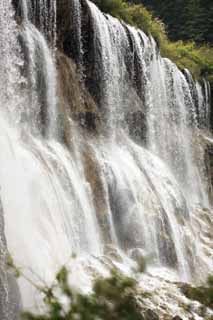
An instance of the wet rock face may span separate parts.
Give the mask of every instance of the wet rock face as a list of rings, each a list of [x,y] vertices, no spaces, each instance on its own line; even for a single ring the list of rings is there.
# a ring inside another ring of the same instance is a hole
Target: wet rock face
[[[131,136],[135,141],[139,143],[141,142],[145,145],[146,145],[147,139],[147,120],[144,112],[141,111],[143,110],[139,110],[135,112],[131,112],[127,114],[126,120],[129,130],[129,132]]]
[[[210,163],[210,168],[211,182],[212,188],[213,186],[213,146],[212,146],[208,148],[208,151]]]
[[[108,245],[112,244],[113,240],[111,237],[111,228],[108,213],[107,193],[104,184],[101,173],[101,166],[97,159],[95,154],[92,149],[87,145],[84,149],[83,156],[85,171],[86,176],[87,180],[90,184],[92,191],[94,202],[95,207],[98,214],[97,217],[100,227],[102,234],[102,238],[104,243]]]
[[[84,66],[84,78],[86,86],[90,89],[90,93],[98,100],[98,82],[94,83],[95,76],[94,59],[93,36],[93,31],[91,17],[90,18],[87,2],[82,0],[81,2],[66,0],[57,0],[57,47],[68,57],[73,59],[78,67],[81,62]],[[77,4],[80,8],[76,8]]]
[[[0,320],[19,320],[19,312],[21,308],[20,295],[17,283],[13,275],[7,271],[7,257],[8,253],[4,231],[4,227],[3,208],[0,202]]]
[[[19,0],[12,0],[12,3],[15,10],[16,16],[21,16],[21,4]]]
[[[147,310],[146,311],[144,316],[144,320],[159,320],[159,317],[153,310],[149,309]]]
[[[94,31],[92,25],[92,19],[90,16],[88,6],[85,0],[80,1],[58,0],[57,3],[57,46],[65,55],[73,60],[76,64],[79,71],[81,63],[84,67],[84,82],[90,93],[98,105],[100,104],[101,81],[100,74],[100,66],[95,65],[94,44]],[[77,12],[79,10],[79,14],[72,14],[73,11]],[[78,9],[74,6],[80,5]]]
[[[63,53],[58,51],[57,58],[58,82],[58,88],[59,106],[61,110],[60,114],[61,116],[61,125],[63,133],[64,138],[66,138],[68,134],[67,130],[69,130],[69,118],[71,118],[78,123],[79,126],[85,129],[90,132],[95,132],[97,133],[100,127],[100,120],[98,108],[93,99],[81,82],[77,71],[77,67],[71,58],[69,58]]]
[[[211,106],[210,119],[211,129],[213,133],[213,99],[211,99]],[[211,97],[213,97],[213,83],[211,83]]]
[[[57,42],[57,46],[62,50],[69,56],[71,55],[71,51],[69,48],[68,42],[70,45],[72,42],[73,34],[74,30],[72,29],[71,22],[71,16],[70,9],[69,11],[71,1],[67,0],[58,0],[57,3],[57,35],[58,37]]]
[[[213,199],[213,145],[211,144],[212,145],[208,145],[206,149],[205,160],[206,165],[209,179],[210,180],[209,187],[209,198],[210,200]]]

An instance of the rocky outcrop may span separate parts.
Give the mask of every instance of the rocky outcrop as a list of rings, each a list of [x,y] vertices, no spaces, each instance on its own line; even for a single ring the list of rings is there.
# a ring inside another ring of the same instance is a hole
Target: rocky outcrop
[[[97,217],[100,227],[102,235],[103,243],[108,244],[114,243],[111,237],[111,225],[108,214],[109,208],[107,191],[107,187],[104,182],[101,172],[101,166],[96,157],[95,153],[89,145],[84,146],[83,158],[86,178],[89,183],[92,190],[93,197],[95,208],[96,206]]]
[[[85,129],[90,132],[95,132],[97,133],[100,126],[100,119],[98,109],[93,99],[84,86],[81,82],[78,74],[76,65],[71,58],[62,53],[63,52],[58,51],[57,56],[58,83],[58,89],[59,107],[61,110],[60,114],[61,120],[61,126],[63,129],[63,136],[66,141],[68,141],[70,126],[69,119],[72,119],[77,122],[79,126]]]
[[[95,67],[94,54],[93,30],[91,17],[90,16],[87,3],[83,0],[79,2],[80,4],[79,11],[80,9],[80,17],[75,16],[70,13],[74,11],[74,2],[66,0],[58,1],[57,4],[57,47],[68,57],[73,59],[78,66],[80,63],[84,65],[84,82],[89,91],[99,106],[100,101],[101,85],[99,77],[99,66]],[[81,44],[79,42],[79,32],[81,32],[80,36],[83,40]]]

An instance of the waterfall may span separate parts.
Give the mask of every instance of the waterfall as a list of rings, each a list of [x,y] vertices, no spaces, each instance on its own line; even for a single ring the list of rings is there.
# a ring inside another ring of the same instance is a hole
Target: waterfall
[[[124,53],[122,49],[128,46],[127,36],[123,27],[118,20],[108,16],[104,18],[102,14],[93,3],[89,2],[88,4],[91,12],[91,16],[95,18],[92,20],[94,32],[94,50],[95,58],[100,55],[100,59],[95,61],[97,65],[97,74],[101,82],[100,88],[101,90],[101,104],[104,111],[107,122],[112,131],[115,126],[122,116],[125,108],[124,91],[126,89],[121,86],[117,86],[117,82],[125,83],[125,79],[126,67],[124,61]],[[118,120],[118,114],[120,117]]]
[[[31,108],[26,110],[26,113],[29,113],[29,123],[38,130],[41,129],[42,133],[50,137],[51,137],[57,134],[57,108],[56,85],[56,70],[51,53],[41,33],[30,23],[26,23],[24,26],[23,38],[25,42],[25,45],[28,50],[27,54],[29,62],[28,69],[29,67],[30,87],[29,89],[30,93],[30,100]]]
[[[203,218],[211,208],[208,197],[208,180],[205,163],[205,147],[199,140],[202,132],[210,129],[210,88],[208,82],[195,82],[187,69],[181,72],[173,62],[161,56],[155,40],[139,30],[103,13],[90,1],[81,2],[77,0],[68,1],[71,16],[69,30],[74,30],[74,42],[70,43],[69,51],[74,54],[80,75],[79,101],[83,104],[84,91],[88,90],[91,96],[85,103],[86,109],[75,110],[67,97],[61,97],[60,86],[69,96],[73,83],[59,83],[60,56],[56,44],[56,0],[21,1],[21,22],[18,27],[15,21],[11,4],[8,0],[0,3],[0,101],[1,105],[0,130],[0,174],[1,200],[4,213],[5,231],[8,249],[17,265],[22,267],[27,276],[37,280],[34,274],[48,283],[54,279],[55,272],[75,254],[83,259],[94,257],[101,259],[106,256],[110,257],[109,252],[112,248],[132,261],[135,249],[147,258],[150,270],[157,269],[160,275],[162,269],[173,270],[180,280],[191,281],[210,271],[212,266],[212,252],[199,226],[205,223]],[[100,132],[88,133],[76,119],[76,113],[87,113],[90,100],[97,105],[97,112],[100,119]],[[30,284],[21,278],[19,284],[24,306],[31,307],[38,295]],[[67,139],[61,139],[63,129]],[[63,82],[67,79],[76,80],[71,77],[64,77]],[[64,130],[61,119],[67,124]],[[89,29],[90,37],[84,38]]]
[[[22,106],[21,105],[21,99],[18,99],[18,94],[19,86],[23,84],[24,80],[21,78],[20,69],[22,66],[22,61],[20,57],[20,49],[18,45],[17,39],[18,31],[15,22],[12,18],[14,14],[11,3],[7,1],[1,1],[0,26],[0,47],[1,57],[0,74],[1,80],[0,85],[0,89],[1,105],[3,110],[9,118],[12,118],[16,121],[18,117],[17,111],[14,108],[14,101],[19,101],[20,102],[17,106],[17,110],[21,110]]]
[[[161,158],[165,160],[173,171],[176,177],[181,184],[183,189],[187,192],[187,198],[189,202],[191,195],[193,195],[195,186],[197,182],[197,170],[193,158],[192,142],[193,134],[193,128],[196,123],[196,115],[190,91],[189,86],[183,74],[178,70],[176,66],[166,59],[161,60],[161,57],[157,57],[153,62],[151,80],[153,87],[153,91],[152,95],[155,102],[149,116],[151,117],[150,126],[150,144],[153,149]],[[198,196],[202,191],[203,186],[201,184],[194,193]],[[200,199],[195,197],[192,201],[200,202]]]
[[[83,56],[83,52],[82,33],[82,27],[81,14],[81,10],[82,10],[80,1],[76,0],[70,2],[70,9],[71,25],[72,25],[74,29],[73,36],[74,42],[73,40],[73,45],[76,46],[76,55],[79,72],[80,77],[82,80],[83,76],[83,60],[82,62]]]
[[[32,15],[32,19],[31,19],[34,23],[35,24],[39,26],[39,28],[45,36],[49,41],[53,49],[55,48],[56,42],[56,20],[57,16],[56,5],[56,0],[50,0],[52,1],[44,0],[30,0],[29,3],[31,4],[30,8],[32,12],[31,15]]]
[[[135,104],[135,94],[144,96],[137,107],[146,114],[148,131],[147,138],[148,148],[166,162],[173,172],[176,178],[180,183],[183,189],[187,194],[187,201],[191,204],[197,202],[204,201],[206,206],[208,206],[208,200],[199,198],[206,193],[207,187],[200,182],[199,171],[193,157],[194,149],[192,151],[194,128],[198,126],[197,119],[196,109],[190,89],[190,85],[182,72],[169,60],[161,57],[159,53],[154,39],[150,39],[142,32],[126,25],[128,32],[124,30],[124,26],[117,20],[110,17],[106,17],[91,3],[89,3],[95,36],[94,39],[95,46],[94,50],[95,54],[101,50],[101,61],[97,53],[97,59],[96,63],[100,64],[102,79],[103,83],[101,87],[104,92],[101,100],[103,104],[110,112],[113,122],[119,122],[126,110],[131,110],[131,104],[126,96],[126,91]],[[205,126],[208,127],[209,101],[209,93],[208,84],[204,82],[205,94],[201,93],[201,88],[199,83],[197,83],[199,106],[200,112],[206,114],[199,117],[205,118]],[[130,51],[130,44],[128,38],[129,32],[133,46],[133,55],[127,58],[125,57],[126,53]],[[129,76],[128,71],[129,59],[132,59],[133,75]],[[132,85],[136,86],[136,93],[132,93]],[[197,190],[193,192],[197,183]],[[194,199],[190,199],[192,195]]]
[[[203,87],[201,83],[197,82],[196,83],[196,90],[198,105],[198,114],[200,126],[205,128],[209,128],[210,126],[210,99],[209,101],[210,94],[210,90],[209,85],[204,79],[203,85]]]
[[[25,58],[28,62],[28,66],[29,94],[29,101],[30,109],[27,105],[25,112],[25,116],[28,120],[27,123],[29,124],[32,131],[36,131],[46,135],[50,138],[57,135],[57,106],[56,83],[56,71],[53,54],[50,49],[49,49],[44,37],[35,27],[28,18],[29,14],[29,8],[27,2],[24,0],[22,1],[23,13],[23,30],[22,34],[25,52]],[[52,27],[52,32],[55,32],[55,24]],[[51,4],[49,9],[51,13],[53,4]],[[43,16],[39,10],[40,16]]]

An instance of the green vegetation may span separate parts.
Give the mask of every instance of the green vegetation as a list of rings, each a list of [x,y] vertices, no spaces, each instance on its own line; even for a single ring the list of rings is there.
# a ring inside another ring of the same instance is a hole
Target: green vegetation
[[[166,24],[169,38],[173,41],[184,40],[190,41],[194,41],[199,44],[206,43],[213,44],[213,0],[162,0],[128,0],[128,2],[133,3],[142,4],[146,6],[149,10],[153,11],[156,16],[160,17],[164,22]]]
[[[35,287],[42,293],[44,297],[45,310],[43,314],[36,315],[29,312],[25,312],[21,315],[23,320],[138,320],[159,319],[159,316],[153,311],[142,306],[143,299],[151,297],[150,293],[144,292],[140,290],[140,295],[137,289],[137,280],[131,277],[125,276],[116,270],[112,270],[109,278],[97,278],[94,283],[92,293],[88,294],[83,294],[76,290],[71,288],[69,284],[69,274],[66,268],[63,266],[56,276],[56,280],[53,286],[49,287]],[[203,307],[203,313],[206,314],[206,307],[213,308],[213,276],[210,276],[206,285],[197,288],[184,284],[182,288],[183,293],[191,300],[199,301]],[[190,312],[191,308],[188,304],[186,311]]]
[[[194,41],[186,42],[181,41],[173,42],[170,41],[167,35],[165,26],[162,21],[154,17],[152,13],[145,8],[142,4],[137,4],[129,3],[125,0],[92,0],[103,12],[108,13],[136,27],[141,29],[146,33],[153,36],[157,42],[160,48],[162,56],[170,59],[177,64],[180,69],[187,68],[190,70],[194,77],[198,78],[204,77],[213,83],[213,48],[208,45],[198,46]]]
[[[209,276],[207,283],[205,286],[196,287],[192,287],[188,285],[184,286],[184,287],[182,290],[183,292],[189,299],[198,301],[199,302],[205,306],[213,309],[213,276]]]
[[[42,292],[44,295],[44,301],[48,311],[43,315],[34,315],[26,311],[23,315],[23,320],[106,320],[144,320],[144,317],[139,307],[135,298],[136,286],[136,280],[122,275],[118,271],[113,270],[110,277],[108,279],[102,278],[98,278],[95,282],[93,288],[93,293],[86,295],[78,293],[69,286],[68,281],[68,272],[64,266],[57,275],[55,285],[49,288],[43,288]],[[63,305],[59,296],[66,298],[67,302],[66,306]],[[148,296],[145,292],[143,296]]]
[[[109,278],[98,277],[95,279],[91,293],[84,294],[69,285],[69,272],[64,265],[57,274],[53,286],[38,285],[29,279],[15,266],[11,256],[8,256],[7,263],[9,270],[15,272],[16,277],[23,277],[43,295],[44,307],[44,313],[34,314],[30,312],[23,312],[21,318],[24,320],[140,320],[159,319],[159,317],[153,310],[143,307],[143,300],[147,298],[151,298],[151,294],[141,289],[137,290],[138,277],[145,269],[145,263],[143,259],[138,261],[138,267],[135,271],[135,277],[129,277],[124,275],[116,269],[112,269]],[[182,287],[182,291],[189,299],[198,301],[202,304],[204,314],[206,314],[206,307],[213,308],[213,276],[209,276],[207,283],[199,287],[195,287],[185,284]],[[184,306],[186,311],[190,312],[191,305]]]

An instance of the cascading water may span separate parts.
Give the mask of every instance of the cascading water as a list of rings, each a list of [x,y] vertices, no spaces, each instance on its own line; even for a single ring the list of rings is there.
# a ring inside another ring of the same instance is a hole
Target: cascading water
[[[91,91],[98,104],[103,129],[100,135],[91,135],[82,131],[69,114],[61,110],[56,67],[57,49],[49,49],[56,41],[56,1],[35,0],[29,3],[22,0],[22,24],[18,27],[13,19],[10,1],[6,0],[0,8],[0,54],[3,60],[0,64],[1,133],[0,140],[0,171],[1,199],[4,211],[5,227],[8,248],[16,264],[21,266],[29,277],[33,276],[29,269],[34,270],[39,277],[47,282],[52,280],[57,269],[75,253],[82,257],[94,256],[101,257],[113,247],[124,256],[133,257],[134,250],[138,250],[148,258],[150,268],[160,270],[165,267],[174,270],[183,281],[200,277],[200,271],[208,272],[212,266],[212,252],[202,234],[197,232],[203,220],[194,209],[206,208],[210,210],[204,161],[204,147],[196,144],[197,132],[203,127],[208,131],[210,114],[210,91],[208,83],[195,83],[187,70],[183,73],[169,60],[161,57],[155,42],[141,31],[122,23],[108,15],[103,15],[93,3],[86,1],[83,10],[79,0],[71,0],[71,21],[74,25],[76,46],[79,56],[76,62],[79,66],[81,82],[92,76],[100,91],[96,97],[95,90]],[[26,281],[20,280],[20,285],[24,306],[31,307],[33,303],[34,291]],[[86,41],[83,37],[85,25],[85,9],[93,37],[89,50],[85,50]],[[65,118],[70,130],[66,137],[68,144],[63,144],[61,137],[61,117]],[[91,49],[94,65],[89,66],[92,71],[88,76],[88,66],[85,62]],[[66,101],[66,110],[70,107]]]
[[[114,127],[116,127],[118,122],[123,115],[126,105],[124,97],[127,87],[125,89],[125,76],[127,71],[124,60],[125,58],[125,51],[128,50],[128,39],[123,26],[122,26],[118,20],[109,16],[103,19],[103,15],[93,3],[89,2],[88,4],[92,15],[94,18],[92,20],[94,32],[94,48],[95,60],[100,54],[100,58],[95,61],[97,65],[97,73],[100,78],[101,84],[100,88],[101,90],[101,105],[106,114],[106,120],[111,130],[111,135],[113,136]],[[122,83],[122,86],[117,86],[117,83]]]
[[[204,89],[202,86],[199,82],[196,82],[196,96],[197,100],[198,112],[199,123],[201,127],[205,128],[209,128],[210,126],[210,90],[209,83],[207,83],[204,79]]]
[[[72,1],[70,1],[70,15],[71,25],[72,25],[74,29],[73,36],[73,42],[74,43],[70,44],[75,46],[77,61],[78,68],[80,77],[82,78],[83,76],[83,65],[82,61],[83,55],[82,33],[82,27],[81,14],[81,10],[82,10],[80,1],[76,0]]]
[[[23,24],[23,43],[27,50],[29,89],[29,98],[24,106],[26,113],[21,119],[14,130],[8,127],[7,123],[1,120],[1,146],[6,149],[2,157],[1,183],[3,204],[5,215],[6,231],[9,248],[18,264],[24,267],[35,266],[36,273],[45,279],[51,279],[59,266],[66,262],[73,253],[87,252],[93,254],[101,253],[101,244],[96,229],[96,220],[89,188],[81,169],[80,158],[76,159],[54,140],[38,140],[41,134],[35,130],[29,131],[34,126],[42,132],[42,123],[38,121],[37,114],[43,112],[48,114],[48,121],[45,125],[45,137],[56,140],[56,135],[51,134],[55,129],[56,90],[55,85],[55,66],[46,42],[41,34],[27,19],[28,15],[25,10]],[[32,288],[24,281],[19,284],[23,289],[23,299],[28,306],[32,304],[32,299],[27,292]],[[14,211],[20,212],[14,225],[11,225]],[[25,119],[27,126],[21,126],[23,132],[20,132],[19,127]],[[13,83],[8,82],[9,89],[13,88]],[[22,181],[22,189],[18,187],[19,181]],[[27,226],[27,233],[24,232],[24,225]],[[79,153],[76,145],[75,155]],[[36,248],[41,248],[40,254]],[[1,83],[5,77],[1,76]],[[23,231],[25,236],[20,236]],[[27,239],[31,238],[30,244]],[[54,256],[53,251],[58,254]],[[16,100],[9,103],[16,103]],[[20,247],[23,254],[20,254]],[[21,241],[16,241],[16,237]]]
[[[21,112],[21,99],[18,99],[18,93],[19,87],[22,83],[23,79],[22,80],[20,74],[19,69],[22,65],[22,61],[20,58],[20,52],[17,41],[17,37],[18,33],[15,22],[13,19],[13,12],[11,3],[7,1],[2,1],[0,9],[0,32],[1,30],[0,41],[1,58],[0,73],[1,80],[0,84],[1,100],[1,105],[4,106],[3,110],[9,118],[13,118],[15,121],[20,119],[15,118],[14,115],[15,112],[14,105],[15,100],[20,102],[17,106],[20,114]]]
[[[35,24],[39,26],[39,28],[48,40],[54,50],[56,43],[56,17],[57,13],[56,8],[56,0],[50,0],[52,1],[44,0],[32,0],[28,2],[32,5],[30,5],[30,9],[32,17],[31,19]]]
[[[165,160],[173,171],[176,177],[181,184],[182,188],[187,194],[187,199],[189,203],[191,195],[196,196],[191,202],[199,202],[200,200],[199,196],[202,191],[203,186],[198,185],[197,181],[199,181],[196,174],[196,165],[193,161],[192,148],[192,139],[193,129],[196,124],[196,115],[188,84],[183,74],[178,70],[176,66],[166,59],[162,59],[158,56],[153,62],[151,81],[153,89],[152,97],[155,102],[149,116],[152,119],[149,121],[150,127],[150,146],[161,158]],[[197,190],[194,189],[197,184]],[[159,75],[161,76],[159,80]]]
[[[47,136],[51,137],[57,135],[57,112],[56,81],[56,70],[51,51],[50,50],[43,36],[28,19],[29,13],[28,3],[24,0],[22,0],[23,13],[23,30],[22,34],[25,51],[25,59],[28,63],[27,68],[28,68],[29,96],[29,100],[30,108],[26,107],[26,111],[27,122],[32,130],[36,130],[46,134]],[[52,6],[50,5],[50,10],[52,10]]]

